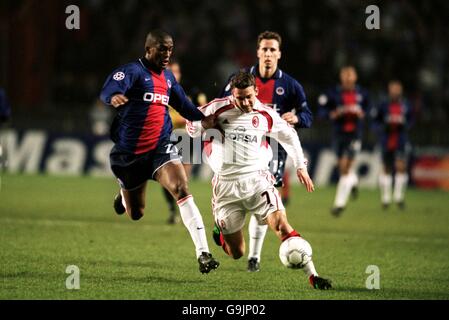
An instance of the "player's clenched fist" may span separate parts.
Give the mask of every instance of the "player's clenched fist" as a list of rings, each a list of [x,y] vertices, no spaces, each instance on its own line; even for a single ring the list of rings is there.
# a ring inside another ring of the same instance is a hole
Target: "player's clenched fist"
[[[128,98],[125,96],[121,94],[115,94],[111,99],[111,104],[116,108],[125,104],[128,102]]]
[[[292,112],[285,112],[281,117],[282,119],[286,121],[290,124],[293,125],[298,123],[299,122],[299,118]]]

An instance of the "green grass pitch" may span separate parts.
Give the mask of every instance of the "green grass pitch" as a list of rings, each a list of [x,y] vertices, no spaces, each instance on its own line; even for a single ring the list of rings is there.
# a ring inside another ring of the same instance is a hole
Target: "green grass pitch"
[[[272,232],[268,233],[262,255],[261,272],[249,274],[246,270],[246,257],[236,261],[228,257],[211,240],[212,218],[210,208],[211,187],[208,183],[192,181],[190,187],[203,216],[211,250],[221,263],[220,268],[206,275],[199,274],[192,240],[182,223],[172,226],[165,224],[168,215],[159,185],[153,182],[148,184],[146,216],[136,223],[125,216],[117,216],[112,210],[112,199],[118,188],[113,178],[28,176],[24,175],[3,175],[0,196],[0,299],[152,299],[163,300],[186,299],[288,299],[292,300],[313,299],[449,299],[449,193],[441,191],[407,190],[407,209],[403,212],[394,207],[385,212],[380,209],[378,190],[361,190],[358,200],[351,202],[342,216],[338,219],[331,216],[329,211],[335,192],[334,188],[319,188],[312,194],[307,194],[303,188],[295,186],[292,191],[293,198],[287,209],[290,223],[313,245],[315,266],[320,274],[333,280],[334,289],[330,291],[312,290],[302,270],[290,270],[282,266],[278,257],[279,242]],[[77,265],[80,270],[80,290],[68,290],[65,286],[67,265]],[[380,271],[380,290],[369,290],[366,287],[368,265],[377,265]]]

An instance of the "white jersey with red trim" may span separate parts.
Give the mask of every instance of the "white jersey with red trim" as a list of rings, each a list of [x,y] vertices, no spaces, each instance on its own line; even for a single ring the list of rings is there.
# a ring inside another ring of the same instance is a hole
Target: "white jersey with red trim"
[[[251,112],[245,113],[235,105],[233,95],[220,99],[216,99],[198,109],[206,116],[213,115],[217,117],[218,128],[204,132],[205,145],[204,149],[208,162],[214,173],[223,176],[238,175],[267,169],[272,153],[266,141],[265,136],[271,137],[278,141],[292,158],[296,169],[306,167],[303,151],[296,131],[272,109],[264,105],[257,99]],[[187,122],[187,130],[192,137],[197,137],[203,132],[201,121]]]

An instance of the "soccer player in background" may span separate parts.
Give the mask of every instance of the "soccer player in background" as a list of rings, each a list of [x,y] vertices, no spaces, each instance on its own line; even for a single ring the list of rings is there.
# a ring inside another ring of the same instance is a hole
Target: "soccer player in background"
[[[145,45],[145,56],[135,61],[120,67],[113,71],[106,81],[101,92],[101,101],[117,109],[117,114],[111,127],[111,137],[115,144],[110,153],[111,168],[120,185],[120,190],[114,201],[115,211],[119,214],[127,213],[134,220],[138,220],[144,215],[146,186],[148,178],[157,181],[170,192],[177,202],[182,219],[194,242],[200,272],[205,273],[217,268],[219,264],[210,254],[201,215],[188,188],[187,177],[176,148],[170,141],[172,126],[168,110],[169,104],[185,118],[191,120],[201,120],[204,116],[188,98],[171,71],[167,69],[174,46],[172,37],[163,31],[157,30],[147,34]]]
[[[361,149],[361,142],[363,125],[363,121],[368,110],[368,96],[365,90],[360,87],[357,83],[357,73],[355,67],[349,65],[343,66],[340,70],[340,84],[334,88],[329,90],[325,94],[321,94],[318,99],[320,117],[330,119],[333,123],[333,145],[338,159],[339,179],[333,207],[330,212],[337,217],[342,213],[346,206],[349,197],[352,191],[354,199],[357,195],[358,178],[353,169],[354,159]]]
[[[257,41],[257,53],[258,63],[246,70],[255,76],[256,80],[256,86],[258,90],[258,98],[261,102],[275,110],[282,118],[297,129],[310,127],[313,119],[312,113],[309,108],[303,88],[299,82],[277,67],[281,56],[281,52],[282,38],[278,33],[270,31],[266,31],[259,34]],[[273,157],[269,164],[269,168],[275,179],[275,187],[282,187],[281,192],[283,201],[286,204],[289,198],[289,190],[288,175],[285,171],[285,167],[287,158],[287,153],[284,148],[275,141],[267,140],[273,149]],[[248,271],[255,272],[260,270],[261,253],[264,239],[267,231],[267,225],[260,225],[255,217],[251,216],[249,227],[249,238]],[[230,81],[221,94],[222,98],[231,94]]]
[[[252,213],[260,224],[266,224],[275,232],[277,237],[283,242],[292,237],[301,237],[288,222],[286,214],[279,192],[274,186],[275,180],[267,167],[267,159],[263,157],[267,145],[262,143],[266,134],[279,141],[292,158],[298,178],[305,186],[308,192],[314,191],[314,185],[308,174],[306,164],[301,145],[296,131],[272,109],[261,103],[257,98],[256,78],[249,72],[240,72],[233,78],[230,89],[233,94],[225,98],[217,99],[199,109],[207,117],[202,121],[188,123],[188,132],[192,137],[199,136],[204,129],[218,128],[220,133],[205,147],[208,163],[214,172],[212,205],[215,222],[220,231],[215,240],[220,243],[226,253],[234,259],[239,259],[244,255],[245,247],[243,232],[246,211]],[[304,271],[307,275],[312,286],[318,289],[331,289],[331,282],[318,276],[312,260],[304,266]]]
[[[377,131],[382,152],[383,170],[379,178],[379,182],[381,193],[382,208],[387,209],[391,203],[392,199],[393,174],[394,172],[394,184],[393,199],[400,209],[404,209],[405,205],[404,196],[408,181],[407,166],[407,162],[411,148],[407,136],[407,132],[412,124],[412,111],[408,102],[403,96],[403,89],[401,81],[393,80],[388,83],[388,100],[373,108],[371,114],[376,131]]]

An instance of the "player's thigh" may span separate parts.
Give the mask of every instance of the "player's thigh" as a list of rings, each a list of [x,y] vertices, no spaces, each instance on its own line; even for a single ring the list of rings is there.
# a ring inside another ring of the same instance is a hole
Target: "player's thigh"
[[[236,233],[238,231],[243,229],[245,222],[245,211],[239,203],[223,203],[220,201],[216,201],[214,205],[213,211],[214,217],[216,223],[219,227],[224,235]]]
[[[274,187],[274,178],[268,171],[264,171],[246,182],[242,187],[246,189],[248,193],[244,204],[246,210],[254,215],[259,223],[259,224],[263,224],[267,216],[273,212],[278,211],[285,211],[279,191]]]
[[[137,155],[126,153],[120,151],[115,147],[111,150],[110,157],[111,169],[114,175],[117,179],[120,185],[123,190],[131,190],[139,188],[140,186],[150,178],[150,170],[148,170],[147,157],[146,155]]]

